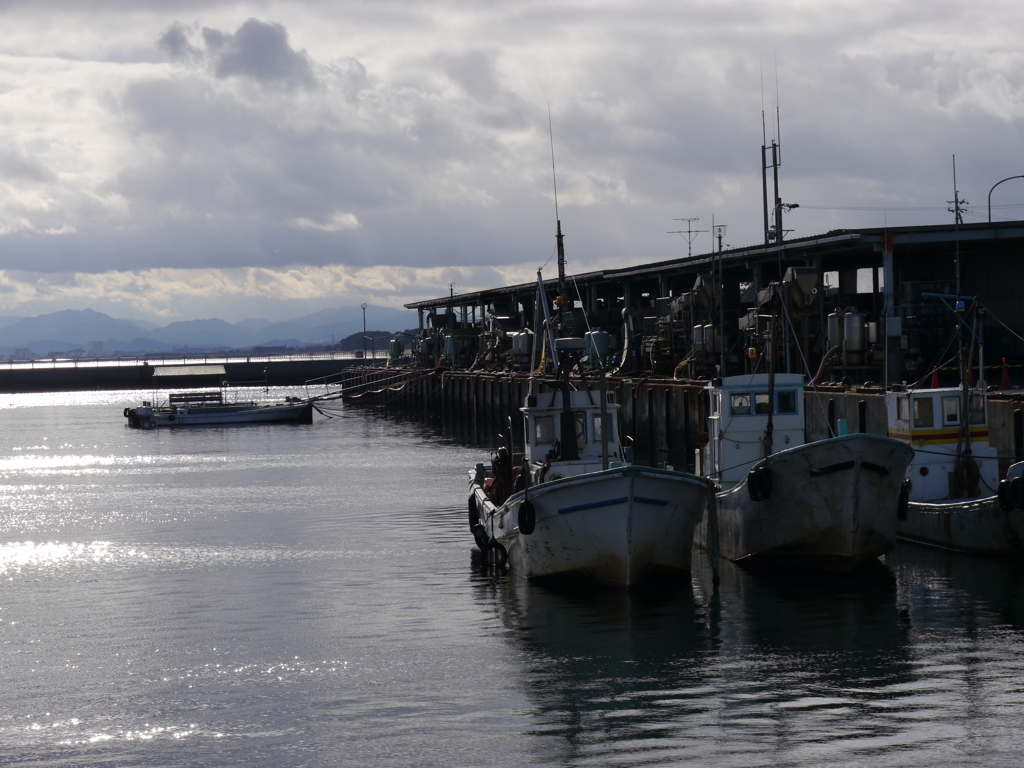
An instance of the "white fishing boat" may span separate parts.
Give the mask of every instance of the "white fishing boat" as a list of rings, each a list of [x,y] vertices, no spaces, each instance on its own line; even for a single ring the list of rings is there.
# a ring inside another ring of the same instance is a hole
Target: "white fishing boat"
[[[483,552],[510,566],[513,573],[524,578],[576,577],[630,587],[663,573],[689,571],[694,529],[703,516],[709,487],[706,480],[684,472],[629,464],[623,457],[617,426],[619,409],[611,394],[590,390],[534,393],[534,380],[522,411],[525,422],[525,453],[513,456],[507,447],[495,452],[490,468],[480,463],[470,474],[469,519],[474,535]]]
[[[552,391],[540,393],[534,377],[524,407],[525,451],[513,457],[511,443],[494,454],[489,470],[482,462],[470,474],[469,523],[481,551],[525,578],[572,577],[632,587],[662,572],[689,572],[694,530],[704,513],[709,486],[703,478],[673,470],[632,465],[625,460],[618,434],[618,405],[606,390],[602,373],[600,389],[571,390],[569,373],[578,363],[585,344],[582,338],[556,338],[556,330],[564,329],[565,262],[560,220],[556,236],[558,263],[557,317],[553,320],[542,276],[538,270],[538,303],[544,310],[546,337],[557,382]]]
[[[309,399],[288,396],[284,402],[263,402],[231,395],[229,386],[222,381],[220,388],[169,393],[166,400],[161,400],[156,382],[225,376],[225,368],[220,365],[193,365],[189,366],[168,366],[154,370],[154,394],[152,399],[135,408],[125,408],[123,412],[129,427],[138,429],[282,422],[312,423],[313,401]]]
[[[716,506],[717,531],[711,516],[697,531],[698,543],[712,549],[717,534],[719,553],[730,560],[754,564],[762,562],[849,572],[893,548],[902,482],[914,452],[906,444],[890,438],[871,434],[848,434],[809,443],[805,443],[804,376],[795,374],[751,374],[718,379],[707,387],[710,398],[709,440],[701,455],[703,471],[717,483]]]
[[[897,526],[900,537],[927,545],[980,554],[1021,554],[1024,548],[1024,463],[1013,464],[1001,482],[998,450],[989,443],[989,421],[987,389],[984,378],[983,304],[975,297],[926,293],[921,296],[938,300],[955,314],[960,341],[958,355],[961,385],[957,387],[908,388],[898,385],[886,394],[889,435],[911,446],[916,454],[907,472],[909,503]],[[973,385],[972,362],[977,350],[979,382]],[[936,370],[932,384],[938,385]]]
[[[1000,480],[998,451],[989,443],[988,402],[984,389],[955,387],[910,390],[900,387],[886,394],[889,435],[911,446],[916,452],[907,473],[910,489],[906,513],[898,522],[898,534],[902,538],[943,548],[983,554],[1024,553],[1024,462],[1011,466],[1005,478]]]

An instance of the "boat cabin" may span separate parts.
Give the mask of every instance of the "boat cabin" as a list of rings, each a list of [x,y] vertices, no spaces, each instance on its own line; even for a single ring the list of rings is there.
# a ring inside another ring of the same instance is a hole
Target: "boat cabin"
[[[982,389],[970,389],[965,408],[963,388],[937,388],[886,392],[886,401],[889,437],[907,443],[915,449],[915,455],[906,475],[911,481],[911,500],[919,502],[996,494],[999,478],[998,451],[989,444],[987,399]],[[961,469],[962,477],[957,477],[957,456],[963,455],[968,445],[973,464]]]
[[[618,428],[618,417],[619,405],[615,403],[613,393],[606,393],[607,400],[605,408],[608,423],[603,425],[600,392],[591,390],[570,391],[570,404],[574,416],[575,434],[571,439],[575,439],[581,460],[600,461],[605,443],[602,432],[602,425],[607,435],[606,442],[609,460],[621,461]],[[557,456],[554,444],[562,440],[560,415],[563,409],[561,391],[528,394],[525,405],[521,410],[525,419],[525,450],[527,463],[542,463],[551,455]]]
[[[805,443],[804,404],[803,400],[804,378],[802,374],[776,374],[773,393],[769,394],[769,374],[749,374],[722,378],[707,387],[710,397],[710,408],[708,418],[709,442],[702,450],[702,467],[704,474],[718,480],[725,490],[744,480],[755,463],[764,458],[764,439],[770,412],[773,425],[773,453]]]

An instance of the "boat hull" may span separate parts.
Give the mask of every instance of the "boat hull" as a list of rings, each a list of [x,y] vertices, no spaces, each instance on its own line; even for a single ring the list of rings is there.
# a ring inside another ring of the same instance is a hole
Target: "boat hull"
[[[856,434],[811,443],[771,455],[764,463],[773,478],[769,495],[755,502],[748,486],[751,475],[732,488],[715,496],[719,553],[730,560],[752,564],[763,562],[846,572],[850,572],[894,547],[901,483],[914,452],[909,446],[883,436]],[[698,528],[697,540],[700,545],[711,549],[712,541],[708,520]]]
[[[1024,510],[1016,509],[1005,511],[1000,507],[997,495],[977,499],[940,503],[912,502],[908,505],[907,519],[898,523],[897,532],[900,538],[945,549],[980,554],[1007,555],[1024,553]]]
[[[707,500],[708,482],[694,475],[646,467],[628,466],[547,482],[514,495],[498,508],[488,500],[480,483],[471,483],[471,507],[475,504],[488,535],[506,549],[510,569],[518,576],[532,580],[553,577],[586,579],[630,588],[666,571],[685,572],[690,569],[694,529],[702,518]],[[519,510],[527,499],[535,511],[535,529],[527,535],[519,527]]]
[[[206,426],[281,422],[312,423],[313,404],[307,402],[259,405],[180,408],[176,409],[139,407],[134,409],[127,409],[125,414],[130,427],[145,429],[173,427]]]

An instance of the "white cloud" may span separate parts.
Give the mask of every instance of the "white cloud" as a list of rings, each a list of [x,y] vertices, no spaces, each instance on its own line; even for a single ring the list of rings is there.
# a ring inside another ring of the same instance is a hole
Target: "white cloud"
[[[336,232],[353,229],[357,229],[361,226],[356,216],[350,213],[336,212],[325,222],[316,221],[306,217],[301,217],[294,219],[290,222],[291,225],[300,229],[308,229],[326,232]]]
[[[206,281],[239,301],[361,301],[368,290],[377,304],[446,293],[448,281],[483,287],[523,273],[528,281],[553,247],[554,218],[547,109],[551,104],[561,220],[577,270],[670,258],[682,250],[671,219],[693,215],[728,223],[733,246],[761,239],[761,105],[774,112],[777,72],[783,145],[783,198],[805,204],[787,219],[799,236],[845,226],[946,222],[951,154],[957,155],[961,192],[979,201],[993,182],[1018,170],[1007,165],[1024,121],[1024,60],[1014,31],[1024,23],[1024,7],[986,0],[967,6],[948,0],[924,2],[691,1],[645,0],[632,4],[533,0],[501,5],[445,0],[429,4],[390,0],[357,5],[283,0],[162,4],[98,0],[87,3],[6,3],[0,79],[0,268],[33,278],[0,284],[0,313],[113,301],[164,317],[216,300]],[[883,214],[811,207],[935,207],[933,212]],[[711,249],[708,236],[693,248]]]

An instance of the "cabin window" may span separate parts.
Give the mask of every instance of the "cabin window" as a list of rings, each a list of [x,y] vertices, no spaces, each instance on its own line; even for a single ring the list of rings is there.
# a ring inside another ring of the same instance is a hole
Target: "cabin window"
[[[596,414],[593,418],[593,430],[595,442],[600,442],[603,440],[602,421],[600,414]],[[607,436],[608,440],[612,440],[612,436],[609,430]]]
[[[755,393],[754,397],[755,407],[755,414],[767,414],[771,412],[770,400],[767,391],[762,393]]]
[[[897,397],[897,410],[896,419],[900,421],[909,421],[909,399],[906,395]]]
[[[721,412],[721,395],[718,393],[714,393],[712,401],[712,415],[719,415]]]
[[[797,398],[797,392],[794,390],[785,390],[777,392],[777,413],[782,414],[794,414],[798,413]]]
[[[958,397],[943,397],[942,402],[943,424],[947,426],[958,425],[960,422],[959,410],[960,402]]]
[[[534,419],[535,431],[535,444],[549,444],[553,443],[555,438],[554,425],[554,416],[539,416]]]
[[[913,398],[913,426],[916,428],[929,428],[934,426],[933,403],[931,397]]]
[[[733,393],[731,396],[731,415],[748,415],[751,413],[750,404],[750,397],[749,393]]]
[[[970,424],[985,424],[985,405],[984,396],[979,394],[972,394],[970,397],[971,408],[970,409]]]
[[[586,413],[582,412],[574,412],[575,422],[576,437],[578,445],[581,447],[587,442],[587,424]]]

